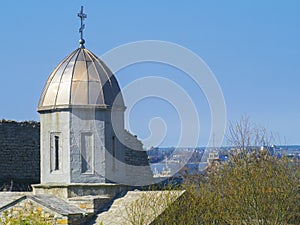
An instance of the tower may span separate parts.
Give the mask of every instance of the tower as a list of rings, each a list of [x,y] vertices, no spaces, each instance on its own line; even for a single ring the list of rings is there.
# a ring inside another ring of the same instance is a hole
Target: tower
[[[116,202],[117,207],[120,201],[122,205],[144,198],[145,192],[138,192],[124,193],[134,186],[144,186],[150,183],[152,176],[146,152],[142,149],[142,143],[133,135],[124,129],[124,115],[125,107],[121,91],[116,78],[105,64],[96,56],[84,46],[85,42],[82,34],[84,27],[83,20],[86,16],[81,7],[81,12],[77,14],[81,19],[80,34],[81,32],[80,46],[58,64],[48,78],[41,95],[37,110],[40,114],[40,120],[41,184],[33,184],[33,193],[3,193],[0,212],[0,218],[4,223],[11,218],[22,217],[33,211],[41,214],[43,220],[54,224],[84,224],[97,222],[94,216],[103,216],[99,221],[117,217],[116,221],[122,224],[129,219],[123,217],[123,212],[115,212],[115,205],[111,206],[112,214],[101,213],[117,198],[124,196]],[[152,200],[157,197],[161,198],[161,194],[150,192],[148,196]],[[165,206],[159,208],[165,209]]]
[[[116,170],[113,160],[116,159],[122,160],[125,156],[117,135],[117,130],[124,130],[124,112],[125,108],[117,80],[105,64],[91,52],[82,45],[64,59],[54,70],[47,81],[41,96],[38,107],[38,112],[40,113],[41,131],[41,183],[103,183],[107,182],[108,171]],[[115,114],[114,119],[118,120],[117,127],[112,125],[112,114]],[[110,153],[113,157],[109,157]],[[125,170],[120,170],[119,173]]]
[[[101,60],[84,46],[83,32],[84,26],[83,21],[86,17],[82,7],[79,16],[81,20],[79,47],[59,63],[50,75],[44,87],[37,109],[40,115],[41,133],[41,185],[58,184],[68,185],[81,184],[99,184],[112,183],[132,185],[147,185],[152,176],[146,152],[142,149],[142,143],[134,136],[124,129],[124,112],[126,108],[119,85],[114,75]],[[36,184],[35,189],[42,187]]]

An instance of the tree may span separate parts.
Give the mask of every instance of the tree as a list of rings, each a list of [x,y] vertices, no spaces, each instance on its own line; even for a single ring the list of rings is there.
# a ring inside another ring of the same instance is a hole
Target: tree
[[[229,145],[239,150],[244,152],[248,152],[253,150],[253,148],[258,148],[261,146],[270,146],[271,142],[275,140],[272,133],[267,131],[265,128],[254,124],[254,123],[249,120],[249,117],[245,116],[242,116],[239,121],[233,122],[229,122],[228,130],[228,134],[226,136],[228,144]]]
[[[300,199],[299,195],[300,181],[300,166],[299,161],[292,161],[286,157],[280,158],[270,155],[267,149],[261,150],[260,145],[270,145],[272,135],[265,130],[249,122],[248,118],[242,116],[241,120],[235,123],[230,123],[228,138],[235,150],[226,162],[216,165],[212,168],[204,175],[189,175],[181,188],[186,190],[186,194],[180,198],[180,200],[174,203],[156,220],[154,224],[225,224],[271,225],[300,224]]]

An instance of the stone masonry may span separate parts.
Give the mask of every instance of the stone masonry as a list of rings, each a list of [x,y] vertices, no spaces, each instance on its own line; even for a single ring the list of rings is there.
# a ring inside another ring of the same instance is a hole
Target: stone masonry
[[[36,183],[40,183],[40,126],[39,122],[31,121],[18,122],[9,120],[0,120],[0,190],[26,190],[30,189],[30,184]]]
[[[11,191],[11,190],[26,191],[31,190],[30,184],[40,184],[40,123],[36,121],[24,121],[20,122],[9,120],[0,120],[0,190],[4,190]],[[124,132],[126,145],[125,149],[125,162],[132,166],[145,166],[139,170],[139,180],[145,179],[149,181],[149,177],[152,177],[152,173],[147,159],[147,153],[143,149],[142,143],[134,136],[125,130]],[[132,174],[135,179],[137,175],[134,170],[130,166],[126,169],[128,174]]]

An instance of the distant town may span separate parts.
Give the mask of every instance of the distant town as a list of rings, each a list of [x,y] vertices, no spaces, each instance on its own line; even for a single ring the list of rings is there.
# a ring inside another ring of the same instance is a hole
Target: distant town
[[[230,154],[235,148],[228,146],[219,148],[209,147],[205,148],[205,147],[186,148],[166,147],[152,147],[147,150],[146,148],[151,168],[153,172],[155,177],[170,177],[180,173],[180,169],[184,168],[188,168],[189,172],[195,173],[194,172],[198,173],[204,171],[211,162],[217,161],[219,162],[226,161]],[[285,156],[289,158],[293,161],[300,161],[300,145],[278,146],[273,145],[271,146],[261,146],[260,149],[263,150],[268,150],[269,154],[275,156],[279,158]]]
[[[222,147],[218,148],[210,147],[205,148],[205,147],[186,148],[180,147],[181,148],[171,147],[152,147],[146,150],[149,158],[150,163],[158,163],[162,162],[167,159],[170,162],[181,163],[185,162],[186,157],[187,153],[193,153],[189,159],[188,163],[197,163],[202,162],[207,160],[205,155],[205,151],[210,152],[217,152],[218,154],[219,160],[224,161],[227,159],[228,155],[233,149],[233,147]],[[263,146],[260,148],[267,148],[271,155],[281,157],[285,155],[290,158],[296,158],[300,159],[300,145],[282,146],[277,146],[273,145],[269,147]],[[172,154],[176,151],[176,154]]]

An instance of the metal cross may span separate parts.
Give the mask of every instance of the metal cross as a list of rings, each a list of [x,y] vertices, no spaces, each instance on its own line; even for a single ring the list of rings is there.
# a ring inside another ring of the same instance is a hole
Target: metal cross
[[[81,39],[80,38],[80,43],[83,47],[84,42],[85,42],[83,38],[83,31],[85,27],[84,23],[83,22],[86,17],[87,19],[87,15],[84,13],[83,12],[83,6],[81,6],[81,11],[77,14],[79,18],[80,16],[81,22],[81,27],[79,29],[80,37]]]

